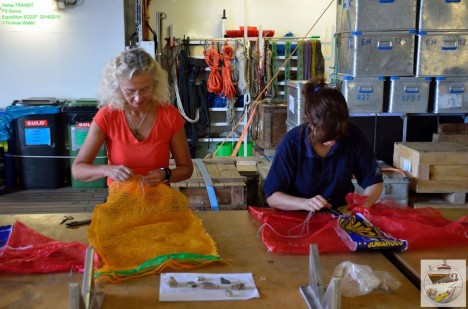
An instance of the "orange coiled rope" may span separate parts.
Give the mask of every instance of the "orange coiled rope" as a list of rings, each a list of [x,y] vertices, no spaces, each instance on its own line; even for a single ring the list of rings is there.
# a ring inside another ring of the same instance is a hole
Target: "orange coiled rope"
[[[222,68],[222,74],[223,84],[222,93],[227,99],[231,99],[235,97],[236,95],[236,90],[233,84],[231,76],[231,69],[230,62],[233,56],[234,52],[233,48],[229,45],[225,44],[222,51],[223,61],[224,65]]]
[[[208,91],[217,95],[221,94],[223,87],[221,74],[219,72],[218,68],[220,60],[220,56],[217,50],[213,46],[204,52],[205,61],[210,68],[210,72],[207,83],[207,89]]]

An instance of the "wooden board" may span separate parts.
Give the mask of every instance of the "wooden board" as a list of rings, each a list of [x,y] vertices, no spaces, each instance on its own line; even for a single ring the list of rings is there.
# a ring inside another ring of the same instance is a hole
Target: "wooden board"
[[[395,143],[393,161],[394,166],[401,169],[409,174],[411,179],[410,188],[414,191],[420,193],[445,193],[468,192],[468,145],[451,142],[410,142],[406,143]]]
[[[228,263],[222,264],[212,264],[205,267],[188,271],[192,273],[252,273],[260,298],[242,301],[236,300],[229,301],[167,302],[159,302],[160,275],[151,275],[117,283],[100,283],[95,285],[97,291],[105,293],[102,308],[118,309],[123,308],[207,308],[272,308],[308,308],[299,291],[299,287],[308,284],[309,258],[305,255],[271,254],[257,235],[260,225],[245,211],[221,211],[219,212],[196,212],[207,232],[217,244],[219,254]],[[320,256],[321,274],[325,285],[329,282],[335,268],[340,263],[346,261],[369,266],[375,271],[385,271],[402,284],[394,293],[374,292],[358,297],[341,297],[342,308],[377,308],[381,309],[392,308],[419,308],[420,296],[418,289],[406,279],[403,274],[378,252],[349,252],[337,254],[325,254]],[[50,274],[20,275],[0,273],[0,290],[3,294],[0,298],[0,308],[33,308],[37,309],[62,308],[69,308],[69,283],[81,283],[82,274],[66,272]],[[59,241],[76,241],[87,243],[87,226],[81,226],[75,229],[68,229],[59,224],[62,214],[44,215],[0,216],[0,225],[12,224],[16,220],[20,220],[37,231]],[[77,216],[78,221],[90,218],[91,214]]]
[[[443,124],[439,124],[437,133],[440,134],[468,134],[468,124],[464,123],[445,123]]]
[[[434,133],[433,136],[433,142],[453,142],[460,143],[466,145],[468,145],[468,134],[438,134]]]
[[[236,167],[235,160],[227,158],[225,159],[206,159],[202,160],[207,170],[212,182],[220,210],[235,209],[247,209],[247,201],[245,177],[241,176]],[[194,210],[212,210],[211,205],[203,176],[197,164],[194,164],[194,171],[190,179],[176,183],[171,184],[171,187],[183,193],[188,197],[190,206]]]

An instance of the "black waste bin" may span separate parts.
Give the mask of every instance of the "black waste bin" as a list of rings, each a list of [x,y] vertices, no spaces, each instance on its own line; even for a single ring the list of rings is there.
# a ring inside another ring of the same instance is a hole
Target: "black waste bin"
[[[14,123],[18,172],[21,185],[26,189],[38,189],[43,188],[47,189],[56,188],[63,186],[65,181],[65,158],[64,154],[65,146],[63,123],[61,111],[61,106],[63,102],[51,99],[28,99],[20,101],[14,101],[8,112],[16,116]]]

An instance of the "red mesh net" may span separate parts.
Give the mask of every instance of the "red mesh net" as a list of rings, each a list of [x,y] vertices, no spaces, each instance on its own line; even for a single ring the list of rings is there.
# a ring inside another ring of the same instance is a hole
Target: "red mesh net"
[[[4,272],[25,273],[46,273],[76,271],[82,271],[84,268],[87,245],[76,242],[64,243],[47,237],[35,231],[20,221],[16,221],[14,225],[10,236],[5,246],[0,249],[0,271]]]
[[[395,202],[389,201],[377,203],[370,208],[362,208],[365,197],[350,193],[347,197],[348,206],[340,210],[347,214],[360,213],[382,232],[389,236],[407,241],[407,249],[413,249],[459,245],[468,245],[468,216],[464,216],[456,221],[451,221],[445,218],[440,212],[433,208],[417,208],[403,207]],[[270,208],[254,207],[249,207],[250,214],[261,223],[261,238],[270,252],[301,254],[309,254],[309,245],[313,243],[318,245],[319,252],[338,252],[349,251],[348,247],[338,235],[336,231],[338,217],[330,213],[318,212],[308,219],[308,212],[296,211],[282,211]]]
[[[374,225],[379,227],[384,232],[390,234],[394,237],[407,240],[408,244],[408,249],[412,249],[461,245],[468,245],[468,216],[464,216],[454,222],[447,219],[437,210],[431,207],[419,208],[402,207],[395,202],[390,200],[378,203],[367,209],[362,209],[362,197],[355,194],[348,194],[347,199],[351,212],[360,212]]]

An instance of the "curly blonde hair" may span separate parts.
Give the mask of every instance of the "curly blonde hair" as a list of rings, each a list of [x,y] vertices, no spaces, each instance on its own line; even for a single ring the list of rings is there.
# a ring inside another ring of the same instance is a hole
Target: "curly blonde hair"
[[[157,104],[168,104],[170,99],[170,92],[168,82],[168,75],[166,71],[162,69],[159,63],[142,48],[134,48],[122,52],[111,60],[104,69],[101,80],[98,94],[99,108],[108,105],[116,109],[124,109],[126,104],[126,100],[120,89],[119,79],[123,78],[129,80],[134,76],[142,74],[149,74],[153,80],[153,101]]]

